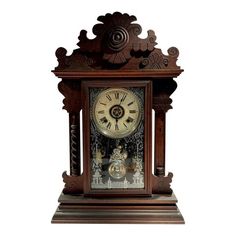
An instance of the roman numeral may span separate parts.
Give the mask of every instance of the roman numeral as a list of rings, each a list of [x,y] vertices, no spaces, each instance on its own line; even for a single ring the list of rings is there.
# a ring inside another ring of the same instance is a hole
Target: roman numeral
[[[105,106],[108,105],[104,103],[99,101],[100,104]]]
[[[136,113],[138,111],[134,110],[129,110],[130,113]]]
[[[127,104],[129,106],[133,104],[135,102],[133,101]]]
[[[103,123],[107,123],[108,121],[106,117],[104,117],[99,120]]]
[[[135,120],[133,118],[129,116],[127,120],[125,121],[128,123],[133,122]]]
[[[118,124],[115,124],[115,130],[119,130]]]
[[[117,92],[115,92],[115,99],[119,99],[119,93]]]
[[[122,102],[126,99],[127,95],[128,94],[123,94],[121,101]]]
[[[124,122],[123,124],[127,129],[127,126]]]
[[[111,122],[109,122],[106,127],[109,129],[111,128]]]
[[[107,93],[106,98],[110,101],[112,101],[112,99],[110,95],[108,94]]]
[[[99,111],[98,110],[98,114],[104,114],[106,112],[103,110]]]

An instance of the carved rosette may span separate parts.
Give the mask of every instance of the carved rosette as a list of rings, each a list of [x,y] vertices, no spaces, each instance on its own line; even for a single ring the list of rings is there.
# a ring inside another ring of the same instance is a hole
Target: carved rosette
[[[163,54],[161,50],[159,49],[155,49],[147,56],[149,57],[144,57],[140,64],[140,68],[149,69],[165,69],[173,67],[179,68],[181,67],[176,66],[176,64],[179,53],[178,49],[174,47],[172,47],[168,49],[168,56]]]

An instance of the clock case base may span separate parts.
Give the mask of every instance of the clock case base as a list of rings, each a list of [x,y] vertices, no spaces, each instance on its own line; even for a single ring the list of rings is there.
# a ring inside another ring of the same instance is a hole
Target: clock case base
[[[175,224],[184,224],[184,219],[176,204],[177,203],[177,199],[174,193],[170,194],[155,194],[150,197],[110,198],[89,198],[82,195],[71,195],[62,193],[59,198],[59,205],[52,219],[52,223],[116,223],[129,223],[136,224],[134,223]]]

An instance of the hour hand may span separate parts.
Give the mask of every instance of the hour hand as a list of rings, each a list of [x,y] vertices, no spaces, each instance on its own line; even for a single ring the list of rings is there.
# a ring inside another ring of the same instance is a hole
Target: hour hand
[[[116,119],[115,130],[119,130],[118,121],[118,119]]]

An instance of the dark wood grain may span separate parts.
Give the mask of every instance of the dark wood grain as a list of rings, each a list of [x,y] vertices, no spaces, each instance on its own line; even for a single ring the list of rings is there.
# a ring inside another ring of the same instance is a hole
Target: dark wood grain
[[[81,171],[80,156],[80,114],[78,113],[70,113],[69,116],[69,127],[70,145],[70,174],[75,176],[79,176]]]
[[[75,196],[62,194],[59,199],[60,204],[52,219],[52,223],[98,223],[102,224],[107,223],[127,223],[131,224],[135,223],[162,224],[183,224],[184,220],[176,204],[177,200],[174,194],[168,195],[153,195],[152,197],[144,198],[146,197],[138,198],[105,198],[101,199],[85,198],[82,196]]]
[[[64,194],[75,194],[73,193],[81,194],[83,193],[83,189],[84,175],[67,175],[66,171],[62,174],[63,180],[63,181],[65,184],[63,191]]]
[[[93,27],[93,33],[97,36],[93,39],[88,39],[86,30],[81,30],[79,37],[78,48],[73,51],[72,54],[67,56],[67,51],[65,48],[61,47],[56,50],[56,56],[58,60],[58,65],[53,72],[58,76],[60,72],[74,72],[78,71],[83,72],[91,72],[104,70],[123,71],[127,71],[131,70],[136,71],[147,71],[151,70],[156,71],[175,70],[179,73],[181,73],[181,68],[175,64],[179,55],[178,49],[174,47],[168,48],[168,55],[164,55],[161,50],[162,49],[155,48],[156,42],[156,37],[154,31],[150,30],[147,32],[147,36],[144,40],[138,37],[142,33],[141,25],[132,22],[136,20],[136,17],[116,12],[112,14],[107,14],[104,16],[99,16],[98,19],[101,23],[97,24]]]
[[[165,150],[166,144],[165,146],[166,138],[166,112],[170,109],[172,109],[171,102],[172,104],[172,100],[170,97],[177,87],[177,86],[176,82],[172,79],[165,79],[161,78],[158,80],[153,81],[153,108],[155,112],[155,134],[154,161],[154,173],[158,176],[165,176]]]
[[[172,191],[171,186],[173,174],[165,175],[165,166],[166,158],[165,154],[166,138],[166,113],[171,107],[172,100],[170,97],[177,87],[177,83],[172,79],[179,76],[183,71],[176,63],[179,55],[178,49],[174,47],[168,48],[168,55],[163,54],[161,49],[155,47],[157,43],[154,31],[148,30],[146,38],[138,38],[142,31],[141,26],[135,22],[136,16],[116,12],[98,17],[99,23],[94,25],[93,30],[95,36],[92,40],[87,38],[87,33],[84,29],[80,32],[78,46],[71,55],[67,55],[67,50],[61,47],[56,50],[58,64],[52,71],[56,76],[62,79],[58,85],[58,89],[64,95],[63,108],[69,113],[70,174],[63,172],[63,180],[65,184],[62,194],[59,199],[59,206],[52,219],[52,223],[184,223],[183,217],[176,205],[177,200]],[[144,157],[144,189],[113,189],[95,190],[90,187],[91,180],[90,171],[91,162],[90,143],[90,120],[89,89],[98,87],[110,88],[119,87],[125,88],[138,87],[144,88]],[[152,108],[155,112],[154,128],[154,157],[152,155]],[[80,157],[81,144],[80,134],[83,129],[83,153]],[[80,127],[80,110],[83,114],[83,127]],[[83,157],[83,173],[81,173],[81,161]],[[152,166],[152,158],[154,158],[154,164]]]

